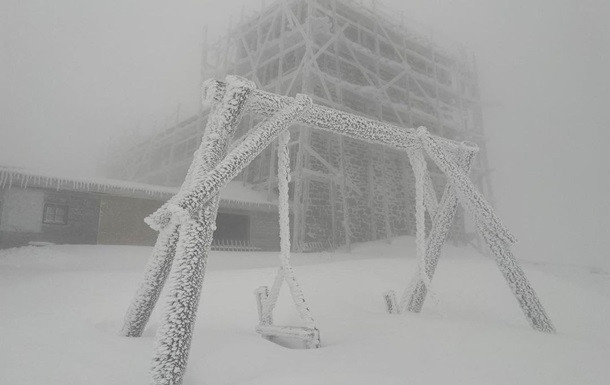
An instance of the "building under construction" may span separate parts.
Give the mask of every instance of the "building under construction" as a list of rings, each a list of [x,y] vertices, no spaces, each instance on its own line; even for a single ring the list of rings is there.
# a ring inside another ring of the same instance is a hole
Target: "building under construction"
[[[317,103],[406,127],[426,126],[430,132],[451,139],[475,142],[481,149],[470,175],[486,197],[491,197],[484,132],[482,125],[476,69],[472,55],[456,44],[443,44],[411,23],[391,15],[377,6],[366,7],[359,3],[337,0],[280,0],[261,9],[256,15],[245,17],[215,45],[204,47],[202,76],[222,79],[227,74],[236,74],[254,81],[259,88],[284,95],[308,94]],[[414,233],[414,177],[406,155],[360,141],[296,125],[291,128],[291,154],[292,244],[298,250],[326,248]],[[208,110],[158,134],[134,148],[123,163],[123,178],[160,185],[177,186],[183,181],[195,150],[199,145]],[[235,179],[255,190],[263,191],[272,202],[277,195],[277,149],[272,144]],[[470,236],[463,218],[459,217],[452,232],[453,240],[470,241]],[[245,115],[235,137],[236,142],[261,119]],[[440,198],[446,179],[429,163],[433,183]]]

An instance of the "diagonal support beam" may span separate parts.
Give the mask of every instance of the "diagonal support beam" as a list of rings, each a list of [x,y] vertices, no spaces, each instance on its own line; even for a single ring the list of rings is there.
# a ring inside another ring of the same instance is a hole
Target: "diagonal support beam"
[[[456,190],[458,197],[464,206],[470,213],[496,236],[509,244],[515,243],[516,239],[506,228],[501,222],[490,205],[476,188],[460,166],[453,160],[448,152],[444,151],[434,137],[428,134],[423,126],[418,129],[418,135],[426,152],[439,168],[447,177],[449,181]]]
[[[433,278],[441,253],[442,246],[446,239],[454,219],[458,205],[458,198],[454,187],[449,182],[446,187],[433,219],[431,229],[428,238],[426,248],[426,253],[424,263],[424,269],[430,282]],[[427,293],[427,289],[424,280],[420,278],[418,272],[416,276],[417,280],[413,289],[407,288],[402,298],[399,309],[403,310],[405,309],[411,312],[420,312],[423,306]],[[473,152],[468,152],[459,157],[458,163],[464,172],[468,173],[475,156]]]
[[[504,241],[496,237],[494,233],[484,226],[482,223],[478,222],[477,225],[478,230],[489,249],[495,257],[495,261],[512,291],[527,319],[532,328],[538,331],[551,333],[555,333],[555,328],[524,273],[510,249],[510,246]]]
[[[217,195],[198,212],[196,216],[170,216],[170,221],[179,221],[179,231],[173,266],[170,276],[170,287],[168,291],[168,302],[163,312],[160,326],[157,332],[151,374],[155,385],[181,384],[186,369],[197,310],[218,209],[219,197]],[[187,187],[197,184],[224,157],[252,90],[253,83],[236,78],[227,78],[228,82],[222,102],[213,109],[207,124],[199,153],[200,163],[192,171],[192,180]]]
[[[502,225],[493,210],[468,179],[466,171],[473,160],[467,158],[459,159],[465,163],[455,162],[435,144],[434,139],[426,135],[425,129],[419,131],[424,148],[439,167],[449,178],[449,188],[455,189],[456,198],[451,197],[452,208],[453,202],[459,200],[467,211],[471,214],[478,230],[490,250],[494,255],[497,264],[532,328],[539,331],[552,333],[556,330],[524,273],[510,250],[510,245],[515,239]],[[425,284],[423,289],[419,288],[419,297],[417,287],[409,302],[408,309],[414,311],[420,311],[425,297]],[[438,247],[438,251],[431,255],[430,262],[435,269],[440,253],[440,244],[431,246]],[[455,209],[447,210],[447,217],[453,219],[458,202],[455,202]],[[446,208],[443,201],[436,217],[441,215]],[[444,221],[444,217],[435,218],[435,223]],[[447,232],[451,221],[446,226]],[[433,240],[431,235],[429,242]]]
[[[200,148],[196,152],[193,160],[181,189],[187,189],[210,168],[209,164],[214,164],[218,161],[216,156],[226,150],[226,146],[219,141],[228,141],[231,136],[244,109],[246,100],[251,91],[252,84],[240,78],[232,76],[227,76],[227,83],[215,82],[206,82],[204,89],[203,102],[209,102],[218,97],[227,102],[232,101],[223,107],[215,106]],[[141,335],[158,300],[174,261],[181,223],[167,215],[158,220],[164,225],[158,227],[159,233],[152,255],[145,269],[144,277],[127,311],[121,332],[123,336],[137,337]],[[222,134],[210,137],[209,132],[214,128]],[[217,146],[219,151],[210,151],[213,146]]]
[[[426,208],[432,220],[435,217],[439,204],[429,171],[426,168],[424,178],[424,189],[425,191],[424,196]]]
[[[312,103],[311,98],[299,93],[292,104],[279,111],[272,117],[258,126],[227,156],[203,177],[192,185],[189,191],[179,193],[166,208],[162,207],[157,213],[152,214],[156,217],[164,217],[168,215],[162,210],[167,210],[173,215],[191,215],[195,213],[213,197],[217,195],[221,188],[237,175],[276,138],[284,130],[300,115],[311,107]]]
[[[128,337],[140,337],[144,330],[157,301],[171,269],[175,254],[179,231],[179,227],[178,223],[169,223],[171,224],[162,229],[159,234],[151,256],[145,269],[144,277],[128,309],[124,319],[124,323],[120,335]]]

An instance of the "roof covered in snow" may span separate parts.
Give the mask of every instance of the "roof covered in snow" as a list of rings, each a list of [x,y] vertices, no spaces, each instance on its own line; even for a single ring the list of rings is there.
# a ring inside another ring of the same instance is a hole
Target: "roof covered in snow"
[[[139,183],[130,181],[91,177],[81,177],[65,176],[13,167],[6,167],[0,166],[0,189],[15,187],[16,188],[43,188],[57,190],[87,192],[140,198],[153,199],[164,201],[177,193],[179,189],[175,187],[171,187]],[[266,193],[254,190],[240,182],[231,181],[221,190],[221,207],[243,208],[248,209],[256,208],[262,210],[277,209],[277,200],[267,200]]]

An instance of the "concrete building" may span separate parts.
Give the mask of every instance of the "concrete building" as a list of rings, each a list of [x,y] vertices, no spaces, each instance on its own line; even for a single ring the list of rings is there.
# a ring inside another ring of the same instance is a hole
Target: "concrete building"
[[[259,88],[285,95],[308,94],[319,104],[408,127],[426,126],[430,132],[452,139],[474,142],[481,148],[471,176],[486,197],[492,197],[485,139],[482,123],[475,63],[472,55],[455,43],[445,44],[418,31],[416,26],[376,7],[368,8],[355,2],[339,0],[283,0],[272,3],[253,16],[245,18],[214,46],[204,49],[202,72],[204,77],[222,78],[227,74],[237,74],[254,81]],[[291,130],[291,184],[293,245],[298,250],[332,247],[414,233],[414,178],[406,155],[363,142],[295,125]],[[194,151],[198,147],[208,110],[203,110],[200,114],[156,135],[135,148],[121,161],[122,177],[141,182],[177,186],[183,181]],[[235,179],[255,190],[264,192],[270,201],[276,197],[277,146],[271,145]],[[470,231],[460,212],[452,233],[453,240],[471,241]],[[236,141],[261,120],[255,116],[245,116],[240,124]],[[439,197],[445,185],[445,178],[432,167],[431,175]]]
[[[174,188],[106,179],[88,179],[47,175],[21,169],[0,167],[0,249],[31,244],[102,244],[125,245],[153,245],[158,235],[144,223],[144,218],[152,213],[178,191]],[[279,230],[277,218],[277,202],[268,202],[263,194],[248,189],[238,183],[233,183],[222,193],[213,248],[223,250],[279,250]]]

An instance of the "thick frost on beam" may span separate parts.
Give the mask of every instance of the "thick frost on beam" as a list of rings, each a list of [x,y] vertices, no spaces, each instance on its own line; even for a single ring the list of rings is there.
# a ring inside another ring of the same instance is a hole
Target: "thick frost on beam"
[[[238,146],[201,180],[193,184],[188,191],[175,197],[169,210],[175,212],[182,211],[194,213],[212,197],[219,193],[220,189],[237,175],[276,138],[281,131],[286,129],[292,122],[312,106],[311,98],[300,93],[289,106],[280,111],[268,120],[258,125]]]
[[[371,143],[380,144],[403,150],[417,148],[422,148],[416,129],[402,127],[337,110],[327,107],[314,104],[311,109],[296,119],[296,122],[303,123],[321,129]],[[270,117],[292,103],[295,98],[278,95],[257,89],[253,91],[248,104],[248,111],[264,117]],[[439,146],[447,151],[453,152],[463,146],[459,143],[432,135]],[[214,96],[218,102],[221,98]]]
[[[180,191],[181,192],[190,190],[192,185],[198,182],[206,176],[225,156],[238,123],[245,111],[246,103],[253,90],[254,84],[244,79],[234,76],[226,76],[229,84],[217,81],[205,81],[203,89],[204,103],[212,104],[212,111],[209,116],[201,145],[195,153],[194,158]],[[169,223],[172,215],[168,209],[180,194],[173,197],[154,213],[144,220],[152,229],[159,231]],[[220,99],[220,103],[216,102]]]
[[[216,221],[219,199],[217,195],[193,216],[169,215],[170,223],[174,220],[179,221],[179,234],[168,293],[168,303],[162,317],[162,321],[157,334],[151,374],[155,385],[167,385],[180,384],[186,368],[204,274]],[[204,178],[226,155],[227,150],[238,123],[244,111],[244,107],[253,86],[250,82],[234,77],[227,77],[228,82],[221,103],[214,107],[208,121],[199,151],[183,187],[187,190]]]
[[[187,364],[200,295],[207,262],[207,256],[210,248],[218,204],[217,196],[202,212],[198,219],[187,218],[181,224],[174,266],[168,293],[169,302],[164,312],[156,337],[151,373],[154,385],[172,385],[181,383]]]
[[[442,145],[431,135],[427,131],[423,126],[418,129],[418,134],[426,152],[439,168],[448,178],[450,183],[455,187],[458,197],[467,210],[471,212],[477,220],[484,224],[493,234],[509,244],[516,242],[516,238],[510,233],[495,214],[492,208],[482,195],[476,188],[461,168],[452,160],[450,155],[444,149]]]
[[[160,232],[153,250],[152,255],[146,267],[143,281],[140,285],[130,305],[126,314],[121,334],[128,337],[140,337],[156,304],[162,289],[169,274],[175,254],[179,230],[177,222],[172,222]]]
[[[419,266],[419,276],[425,287],[429,287],[430,278],[425,271],[426,248],[425,229],[425,197],[426,193],[425,188],[425,184],[427,167],[422,148],[414,151],[407,152],[415,175],[416,205],[416,254]]]
[[[551,333],[555,333],[555,328],[524,273],[512,253],[508,244],[501,239],[498,239],[492,231],[484,226],[482,223],[478,222],[477,225],[478,230],[489,249],[494,255],[499,268],[507,282],[532,328],[539,331]]]
[[[290,251],[289,200],[290,162],[288,146],[290,135],[287,130],[280,134],[278,142],[278,178],[279,200],[280,254],[280,261],[281,265],[270,291],[265,287],[261,287],[256,291],[260,322],[256,330],[264,336],[269,337],[278,336],[298,338],[304,340],[308,348],[320,348],[320,335],[295,274],[290,262]],[[273,311],[278,299],[281,287],[285,279],[300,317],[304,323],[306,327],[277,326],[273,324]]]
[[[434,275],[440,256],[442,247],[446,239],[454,220],[457,209],[459,203],[455,188],[451,183],[448,183],[433,218],[432,225],[428,238],[426,248],[426,253],[424,263],[425,277],[421,277],[420,272],[416,273],[416,282],[414,288],[408,287],[404,293],[399,307],[400,311],[407,310],[411,312],[420,312],[423,306],[427,292],[427,286],[424,280],[426,278],[431,281]],[[457,157],[457,163],[467,176],[476,154],[470,152],[464,152]]]

